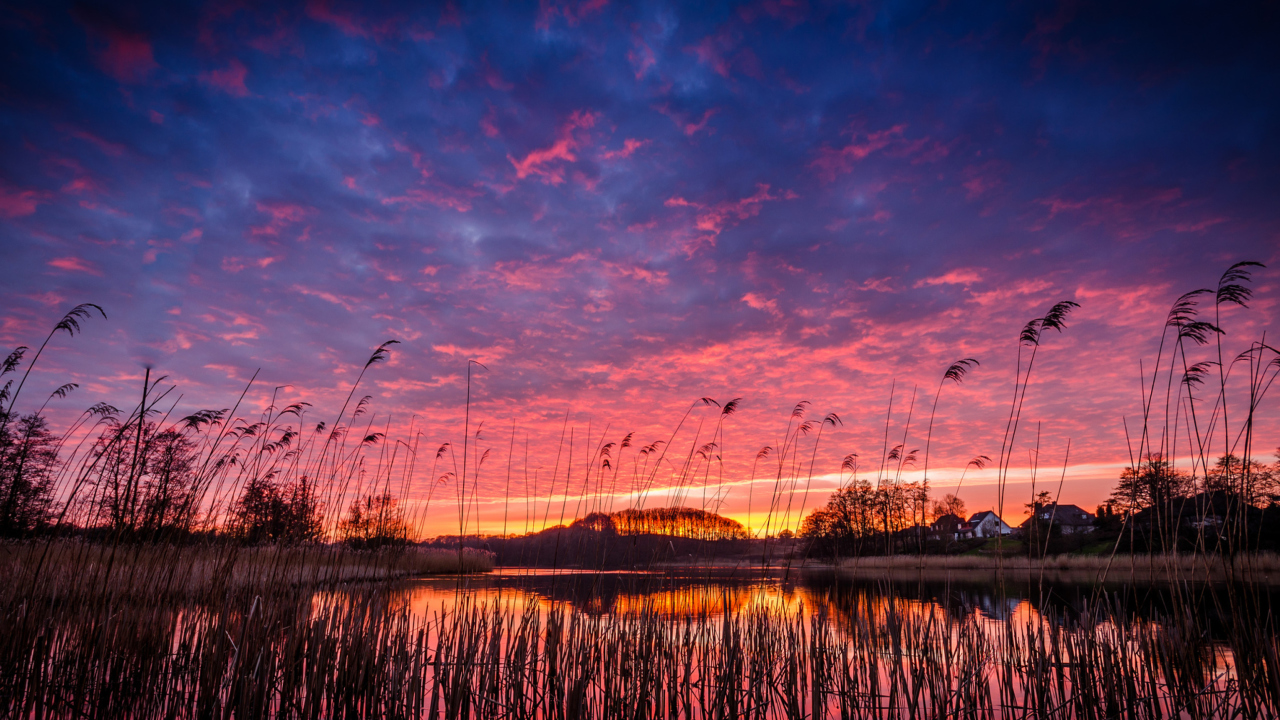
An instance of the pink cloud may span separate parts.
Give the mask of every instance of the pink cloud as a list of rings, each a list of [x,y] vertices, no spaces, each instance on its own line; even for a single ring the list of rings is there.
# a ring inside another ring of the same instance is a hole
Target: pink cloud
[[[618,150],[612,151],[607,151],[601,155],[601,158],[606,160],[623,159],[631,157],[637,150],[649,144],[649,139],[637,140],[633,138],[627,138],[624,142],[623,147]]]
[[[766,299],[753,292],[748,292],[742,297],[742,301],[747,304],[751,308],[764,311],[775,316],[782,315],[778,309],[776,299]]]
[[[148,39],[139,33],[132,33],[116,28],[101,28],[96,34],[105,42],[105,46],[96,53],[96,61],[101,69],[119,82],[135,84],[145,81],[158,67],[154,59],[152,47]]]
[[[1047,213],[1033,222],[1029,229],[1033,231],[1043,230],[1059,216],[1068,216],[1070,221],[1105,228],[1121,239],[1133,240],[1146,238],[1164,229],[1179,232],[1200,232],[1208,228],[1229,221],[1228,217],[1217,214],[1206,216],[1185,198],[1180,187],[1164,188],[1137,188],[1124,190],[1108,195],[1077,197],[1060,194],[1037,200],[1037,204],[1047,209]]]
[[[511,160],[516,169],[518,178],[523,179],[532,174],[549,175],[537,167],[555,160],[561,160],[569,162],[576,161],[576,156],[572,153],[578,144],[571,138],[561,138],[548,148],[532,151],[521,161]],[[561,173],[549,174],[550,180],[554,185],[564,181]]]
[[[966,197],[971,200],[979,197],[1000,184],[998,180],[993,178],[978,176],[966,179],[962,185],[966,190]]]
[[[315,209],[291,203],[267,201],[257,203],[256,207],[259,212],[269,216],[270,220],[266,224],[250,227],[250,235],[259,236],[277,237],[286,226],[299,222],[315,213]]]
[[[727,79],[730,75],[730,68],[729,63],[725,58],[725,54],[731,50],[734,43],[728,36],[721,34],[716,34],[704,38],[695,45],[691,46],[687,50],[696,56],[700,62],[708,66],[717,74]]]
[[[515,85],[505,80],[501,75],[498,70],[489,63],[486,51],[481,57],[480,64],[482,75],[485,81],[492,89],[504,92],[514,89]]]
[[[52,259],[48,263],[49,266],[62,270],[70,272],[81,272],[101,276],[101,271],[84,259],[73,256]]]
[[[1072,22],[1079,9],[1078,3],[1066,2],[1055,5],[1053,13],[1036,17],[1034,29],[1024,39],[1024,43],[1036,46],[1039,52],[1032,64],[1042,73],[1045,69],[1049,56],[1056,52],[1061,52],[1068,48],[1068,43],[1055,37]]]
[[[299,285],[295,285],[292,289],[300,294],[319,298],[328,302],[342,307],[349,312],[356,311],[358,303],[355,299],[346,298],[334,293],[324,290],[314,289]]]
[[[397,140],[392,141],[392,147],[399,152],[409,155],[414,169],[419,171],[420,176],[424,179],[430,177],[431,173],[423,154],[418,150],[408,145]]]
[[[240,60],[232,58],[229,67],[204,73],[199,76],[201,81],[206,84],[236,97],[246,97],[250,94],[245,84],[247,69]]]
[[[780,19],[786,22],[788,26],[794,26],[806,20],[810,11],[808,3],[804,0],[760,0],[762,1],[740,7],[738,13],[744,22],[751,23],[764,16],[774,19]]]
[[[615,263],[604,262],[603,265],[618,277],[628,278],[644,284],[663,287],[670,284],[668,271],[653,270],[637,265],[626,265]]]
[[[481,130],[486,137],[493,138],[497,137],[501,134],[497,124],[497,116],[496,111],[491,105],[479,122]]]
[[[104,154],[113,157],[121,157],[125,152],[125,146],[105,139],[97,135],[82,129],[68,125],[62,125],[59,129],[72,137],[83,141],[92,145]]]
[[[384,205],[396,205],[405,204],[415,206],[426,204],[452,209],[459,212],[469,212],[472,206],[472,199],[481,193],[472,189],[464,189],[454,188],[450,194],[439,192],[422,187],[414,187],[406,190],[403,194],[384,198],[380,201]]]
[[[720,111],[716,108],[706,110],[701,119],[695,123],[684,123],[682,130],[686,136],[691,136],[704,129],[711,118]]]
[[[976,269],[970,268],[957,268],[949,271],[942,275],[923,279],[915,283],[914,287],[918,288],[928,286],[961,284],[966,285],[981,282],[982,277]]]
[[[1222,223],[1228,222],[1229,218],[1220,216],[1215,216],[1196,221],[1176,223],[1171,228],[1178,232],[1199,232]]]
[[[729,79],[734,72],[759,80],[764,79],[764,73],[758,58],[750,47],[741,47],[741,34],[734,25],[726,25],[714,34],[705,37],[694,45],[687,47],[685,51],[694,55],[700,62],[725,79]]]
[[[31,215],[36,211],[41,194],[35,190],[16,191],[0,186],[0,216],[10,219]]]
[[[460,187],[448,186],[433,179],[431,170],[422,152],[407,144],[395,139],[391,144],[395,150],[409,156],[413,168],[418,171],[419,178],[415,185],[398,194],[385,197],[380,201],[384,206],[405,205],[417,207],[426,204],[453,209],[459,212],[467,212],[471,209],[473,200],[483,194],[474,187]]]
[[[818,155],[810,164],[811,168],[815,169],[824,180],[830,182],[840,175],[850,173],[856,163],[902,139],[906,125],[900,124],[886,129],[867,134],[855,134],[852,142],[840,148],[825,147],[819,150]]]
[[[308,0],[305,11],[306,15],[313,20],[332,25],[340,30],[345,34],[358,37],[367,37],[370,33],[364,20],[352,12],[335,9],[331,0]]]
[[[250,47],[268,55],[279,56],[286,52],[298,57],[304,57],[303,45],[297,36],[295,25],[278,21],[268,31],[250,38],[245,43]]]
[[[648,71],[656,65],[656,57],[651,47],[642,38],[635,38],[632,48],[628,50],[627,58],[633,69],[636,80],[642,80]]]
[[[237,273],[249,267],[255,267],[264,269],[281,259],[276,257],[250,258],[233,257],[229,256],[223,258],[220,266],[222,270],[232,273]]]
[[[608,5],[608,0],[569,0],[565,1],[547,0],[541,0],[535,27],[544,31],[548,29],[557,16],[562,17],[568,25],[575,26],[588,17],[599,12]]]
[[[562,127],[557,140],[549,147],[532,151],[520,161],[508,154],[508,159],[515,168],[518,179],[524,179],[532,175],[542,177],[543,181],[556,185],[564,182],[564,168],[557,166],[556,161],[573,162],[577,159],[575,153],[581,141],[575,135],[576,131],[589,129],[595,125],[598,115],[588,111],[575,111]]]
[[[724,201],[708,205],[689,201],[681,197],[672,197],[665,201],[664,206],[675,208],[691,208],[696,210],[694,228],[699,232],[685,243],[685,252],[691,256],[703,243],[714,246],[719,235],[724,230],[759,214],[766,201],[789,200],[798,197],[794,192],[788,191],[779,195],[772,193],[769,184],[757,184],[757,190],[753,195],[733,201]]]
[[[94,179],[86,175],[73,179],[62,187],[61,191],[65,193],[72,194],[101,193],[103,189]]]
[[[695,122],[691,121],[683,114],[673,111],[666,105],[654,107],[656,110],[671,119],[681,131],[687,136],[692,136],[705,129],[710,119],[719,112],[719,108],[712,108],[705,111],[700,120]]]

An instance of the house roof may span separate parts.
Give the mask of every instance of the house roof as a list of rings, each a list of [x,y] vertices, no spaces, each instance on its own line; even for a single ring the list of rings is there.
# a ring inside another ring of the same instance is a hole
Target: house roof
[[[968,522],[972,525],[975,525],[985,520],[987,516],[993,517],[1003,522],[1001,518],[992,511],[988,510],[989,511],[981,511],[976,513],[971,516]]]
[[[1038,517],[1047,523],[1051,517],[1053,523],[1062,526],[1081,527],[1092,526],[1095,519],[1094,515],[1073,504],[1049,504],[1043,506],[1034,514],[1018,526],[1022,528],[1029,527],[1032,519]]]
[[[1051,514],[1055,522],[1060,522],[1069,525],[1085,525],[1092,524],[1094,520],[1094,515],[1073,504],[1050,504],[1041,508],[1041,514],[1047,512]]]

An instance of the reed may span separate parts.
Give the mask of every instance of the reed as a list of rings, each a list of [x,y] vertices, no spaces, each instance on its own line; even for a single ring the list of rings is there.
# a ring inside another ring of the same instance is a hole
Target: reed
[[[317,604],[310,596],[279,592],[214,607],[119,606],[109,616],[89,617],[74,611],[31,637],[37,653],[4,653],[0,694],[19,717],[38,712],[89,717],[222,716],[448,718],[873,718],[896,717],[1264,717],[1280,700],[1280,645],[1274,635],[1232,635],[1224,646],[1208,643],[1178,616],[1155,623],[1133,621],[1117,606],[1103,603],[1074,618],[1034,615],[995,623],[974,612],[954,618],[935,606],[833,600],[818,607],[751,606],[732,612],[705,610],[673,619],[648,608],[600,616],[579,614],[562,605],[504,605],[460,599],[453,605],[428,614],[414,613],[392,593],[361,589]]]
[[[99,543],[63,540],[47,545],[20,542],[0,543],[0,573],[9,580],[0,596],[3,607],[19,607],[39,599],[57,603],[97,601],[105,596],[154,602],[201,601],[224,595],[268,592],[278,588],[319,588],[353,582],[382,581],[429,575],[483,573],[493,570],[493,555],[470,547],[462,551],[418,547],[390,548],[369,551],[339,550],[323,545],[269,546],[240,546],[222,543],[182,546],[147,544],[112,546]]]
[[[1210,549],[1203,528],[1189,552],[1170,534],[1185,507],[1152,490],[1121,507],[1121,529],[1109,556],[1005,557],[925,556],[931,442],[942,389],[978,364],[971,358],[949,365],[931,399],[920,484],[902,478],[917,456],[909,435],[918,393],[907,402],[900,442],[889,443],[897,383],[891,388],[876,486],[859,476],[856,452],[843,458],[849,481],[822,510],[804,516],[825,430],[844,425],[837,413],[810,416],[810,402],[796,404],[779,439],[755,454],[750,483],[763,466],[774,484],[760,541],[729,525],[729,538],[768,564],[771,548],[787,565],[821,535],[840,535],[857,557],[839,563],[851,573],[1016,576],[1079,575],[1094,586],[1090,607],[1076,616],[1024,612],[994,619],[890,599],[872,603],[831,594],[811,608],[787,603],[708,607],[675,618],[653,606],[596,616],[559,604],[486,604],[460,588],[454,603],[424,616],[388,587],[387,581],[429,574],[491,571],[494,556],[477,549],[478,493],[487,457],[481,423],[472,424],[470,364],[460,461],[447,441],[436,452],[422,505],[405,507],[416,476],[420,432],[398,437],[390,417],[376,417],[360,384],[394,342],[378,346],[353,381],[337,416],[317,422],[308,403],[273,400],[256,416],[235,405],[174,418],[173,388],[147,371],[136,406],[94,405],[60,436],[45,428],[41,415],[15,415],[23,348],[0,366],[0,429],[9,481],[0,500],[0,531],[19,540],[0,546],[0,707],[13,716],[203,716],[508,718],[1143,717],[1262,717],[1280,704],[1280,642],[1263,586],[1280,579],[1280,558],[1258,552],[1262,466],[1252,459],[1255,415],[1280,367],[1280,352],[1260,341],[1217,369],[1219,385],[1206,399],[1192,393],[1215,374],[1190,354],[1222,336],[1220,310],[1246,304],[1251,262],[1230,267],[1215,291],[1193,291],[1174,302],[1145,388],[1128,486],[1176,477],[1180,437],[1191,484],[1231,495],[1220,544]],[[651,523],[710,518],[723,500],[725,446],[739,402],[701,398],[690,405],[668,438],[645,445],[596,426],[576,435],[567,418],[545,486],[544,526],[558,502],[563,525],[574,499],[581,521],[552,534],[552,565],[586,554],[561,542],[603,549],[602,532],[633,542]],[[996,464],[1001,508],[1044,330],[1062,331],[1076,303],[1064,300],[1024,327],[1019,339],[1014,388]],[[1132,618],[1109,593],[1107,581],[1166,578],[1174,601],[1156,621]],[[446,550],[412,544],[438,486],[451,484],[457,499],[458,536]],[[1196,583],[1222,581],[1226,639],[1211,642],[1193,601]],[[700,488],[703,508],[668,511],[643,506],[659,490],[677,507]],[[97,306],[77,306],[50,333],[74,335]],[[613,511],[620,466],[629,459],[632,507]],[[1140,554],[1135,539],[1145,511],[1153,546],[1168,552]],[[538,470],[530,489],[526,448],[526,525],[537,515]],[[510,504],[517,427],[512,425],[504,484]],[[1214,324],[1196,319],[1196,303],[1214,299]],[[802,540],[770,538],[790,531],[802,517]],[[1248,409],[1228,412],[1228,400],[1244,395]],[[981,469],[991,459],[979,454],[965,467]],[[1247,387],[1228,392],[1233,370]],[[75,388],[64,384],[49,397],[60,400]]]
[[[1058,554],[1047,556],[1014,556],[1002,558],[974,555],[894,555],[868,556],[841,560],[835,567],[849,573],[879,576],[886,571],[961,579],[967,575],[1002,572],[1013,575],[1032,575],[1042,572],[1069,574],[1090,584],[1108,581],[1119,584],[1134,581],[1145,583],[1167,579],[1172,571],[1180,577],[1202,581],[1223,581],[1233,576],[1263,585],[1280,585],[1280,553],[1261,552],[1249,555],[1247,569],[1232,568],[1229,558],[1198,553],[1159,553],[1128,556]]]

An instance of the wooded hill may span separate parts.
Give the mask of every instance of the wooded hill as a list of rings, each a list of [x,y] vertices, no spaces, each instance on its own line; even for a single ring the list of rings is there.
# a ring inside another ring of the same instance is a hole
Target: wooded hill
[[[528,535],[504,537],[442,536],[426,544],[436,547],[477,547],[494,553],[498,566],[575,567],[608,569],[645,568],[655,563],[751,556],[758,560],[766,548],[766,540],[751,540],[747,530],[738,522],[714,513],[687,507],[629,509],[613,513],[591,513],[567,526],[561,525]],[[774,554],[792,545],[781,541],[768,541],[774,543]]]

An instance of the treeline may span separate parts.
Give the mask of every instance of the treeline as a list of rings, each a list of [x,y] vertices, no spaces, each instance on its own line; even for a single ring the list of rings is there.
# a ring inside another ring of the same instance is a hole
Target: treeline
[[[205,412],[182,419],[175,427],[162,428],[157,421],[120,420],[116,409],[98,405],[93,410],[100,431],[77,452],[82,455],[63,503],[55,496],[56,480],[64,474],[66,462],[58,454],[60,439],[52,434],[45,418],[35,413],[15,418],[0,410],[0,537],[11,539],[56,534],[110,536],[126,541],[171,542],[219,535],[250,543],[319,541],[324,538],[324,506],[317,483],[305,474],[290,476],[267,464],[242,468],[244,476],[237,493],[227,503],[226,523],[210,526],[207,509],[200,502],[209,494],[208,479],[222,469],[235,467],[242,456],[233,455],[210,461],[201,451],[199,442],[203,428],[218,425],[223,412]],[[352,500],[337,525],[337,538],[357,546],[409,541],[408,524],[393,495],[369,493]],[[286,455],[295,434],[289,430],[262,448],[262,456]],[[247,426],[233,433],[242,437],[250,436],[256,428]]]
[[[739,522],[705,510],[685,507],[665,507],[646,509],[628,509],[613,513],[592,513],[574,522],[570,527],[585,528],[608,534],[629,535],[660,535],[710,541],[746,539],[750,534]]]
[[[885,484],[876,489],[868,480],[853,481],[832,493],[825,505],[810,512],[802,522],[799,534],[820,554],[856,555],[889,554],[923,550],[928,539],[923,526],[928,519],[929,499],[928,488],[919,483],[903,483]]]
[[[1023,506],[1031,517],[1011,533],[1010,549],[1032,556],[1079,551],[1089,546],[1112,546],[1127,552],[1207,552],[1226,553],[1280,550],[1280,486],[1280,450],[1276,462],[1269,464],[1222,455],[1201,477],[1176,468],[1161,458],[1149,458],[1138,468],[1125,469],[1108,500],[1097,507],[1092,526],[1065,531],[1060,518],[1043,519],[1041,510],[1054,507],[1058,498],[1044,490]],[[981,537],[958,541],[928,524],[952,513],[964,520],[964,502],[952,494],[931,502],[927,489],[915,484],[875,488],[866,480],[853,482],[831,494],[826,504],[805,516],[800,533],[811,555],[859,556],[909,553],[956,554],[987,543]]]
[[[244,417],[235,408],[198,411],[176,419],[170,418],[172,389],[146,372],[139,403],[127,411],[99,402],[83,412],[60,434],[52,430],[44,412],[50,403],[78,389],[74,382],[60,386],[35,412],[19,413],[14,408],[44,344],[23,367],[29,348],[19,346],[0,365],[0,539],[74,536],[123,542],[178,543],[216,538],[248,543],[303,543],[335,540],[361,547],[409,543],[411,523],[392,490],[403,490],[410,470],[402,464],[379,466],[378,480],[370,483],[361,474],[366,452],[385,440],[380,433],[349,438],[349,422],[365,413],[368,397],[358,401],[349,416],[345,406],[333,425],[305,421],[306,402],[277,407],[273,402],[255,419]],[[80,305],[61,319],[44,343],[60,332],[75,336],[83,322],[102,311],[94,305]],[[365,369],[388,356],[385,344],[374,352]]]
[[[592,513],[571,523],[520,536],[440,536],[427,543],[428,547],[447,548],[472,547],[492,552],[498,565],[538,567],[573,567],[603,569],[643,569],[655,564],[737,557],[759,560],[771,549],[774,557],[790,551],[792,545],[786,541],[753,539],[741,523],[711,512],[685,506],[646,509],[629,509],[613,513]]]
[[[1158,454],[1148,457],[1136,468],[1127,468],[1106,504],[1098,509],[1099,527],[1120,536],[1120,544],[1136,552],[1185,552],[1206,551],[1230,554],[1263,550],[1280,551],[1280,469],[1280,450],[1276,450],[1276,462],[1268,464],[1255,460],[1245,461],[1233,455],[1223,455],[1206,468],[1197,468],[1200,472],[1179,469]]]

